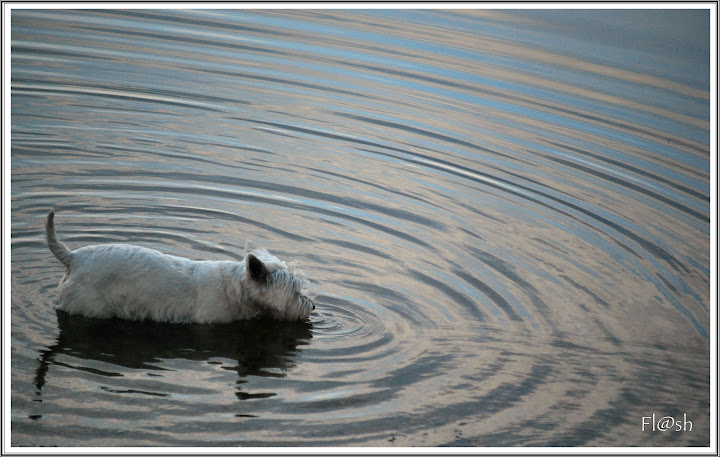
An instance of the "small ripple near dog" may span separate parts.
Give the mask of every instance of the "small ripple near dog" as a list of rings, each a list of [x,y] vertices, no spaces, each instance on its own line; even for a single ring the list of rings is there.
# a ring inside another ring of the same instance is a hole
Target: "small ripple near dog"
[[[58,288],[58,308],[67,312],[95,318],[117,317],[136,320],[146,319],[161,322],[223,323],[262,316],[283,320],[306,320],[315,306],[303,291],[308,283],[295,261],[287,264],[263,249],[258,249],[250,242],[246,243],[244,261],[195,261],[142,247],[124,244],[109,244],[86,246],[72,251],[57,239],[54,223],[54,211],[50,211],[45,223],[46,235],[49,249],[66,268],[66,273]]]

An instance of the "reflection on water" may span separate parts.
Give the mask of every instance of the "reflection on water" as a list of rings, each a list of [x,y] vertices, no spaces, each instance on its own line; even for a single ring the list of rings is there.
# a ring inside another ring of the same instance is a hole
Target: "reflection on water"
[[[710,438],[710,143],[709,10],[573,10],[35,10],[12,10],[11,293],[11,439],[17,446],[708,446]],[[174,325],[77,318],[52,310],[63,268],[46,248],[41,223],[51,206],[58,212],[58,236],[73,248],[104,242],[128,242],[195,259],[239,260],[247,238],[286,260],[299,258],[313,285],[317,307],[305,325],[255,321],[219,326]],[[643,432],[643,416],[691,419],[693,432]]]
[[[296,365],[294,356],[299,352],[298,346],[306,345],[312,336],[310,324],[259,320],[244,321],[226,325],[170,324],[126,321],[118,319],[102,320],[73,316],[57,310],[59,335],[56,343],[42,351],[34,382],[38,390],[36,401],[41,401],[41,392],[50,368],[55,365],[105,376],[124,376],[118,372],[108,372],[91,366],[116,366],[139,370],[149,370],[147,375],[162,378],[164,369],[157,365],[163,360],[181,359],[219,365],[224,369],[236,372],[239,378],[236,395],[240,400],[272,397],[275,393],[247,393],[242,391],[241,386],[248,376],[284,377],[286,372]],[[64,364],[56,359],[63,355],[86,360],[87,366]],[[167,397],[171,395],[163,392],[146,392],[132,389],[123,391],[104,388],[110,392],[152,395]]]

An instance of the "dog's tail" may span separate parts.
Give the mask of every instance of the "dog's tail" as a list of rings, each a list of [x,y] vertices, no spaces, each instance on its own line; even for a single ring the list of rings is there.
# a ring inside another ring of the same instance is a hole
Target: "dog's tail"
[[[47,241],[49,249],[62,264],[69,268],[73,255],[72,251],[63,243],[58,240],[56,234],[54,222],[54,210],[51,210],[48,215],[45,221],[45,228]]]

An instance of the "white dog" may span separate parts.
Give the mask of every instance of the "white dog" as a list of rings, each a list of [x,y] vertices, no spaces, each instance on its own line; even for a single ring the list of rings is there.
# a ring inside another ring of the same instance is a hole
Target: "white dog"
[[[308,283],[294,261],[288,265],[263,249],[258,249],[250,242],[246,243],[244,261],[195,261],[162,253],[155,250],[124,244],[108,244],[83,247],[72,251],[57,239],[54,224],[54,211],[50,211],[45,223],[48,248],[66,268],[66,273],[59,286],[57,307],[69,313],[98,318],[117,317],[136,320],[147,319],[160,322],[224,323],[263,315],[283,320],[306,320],[315,306],[303,292]]]

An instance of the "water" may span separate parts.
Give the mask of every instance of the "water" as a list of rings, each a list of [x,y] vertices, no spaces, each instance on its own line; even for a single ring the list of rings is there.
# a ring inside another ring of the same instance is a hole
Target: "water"
[[[710,446],[710,96],[708,11],[278,10],[14,10],[12,14],[11,376],[12,446]],[[42,218],[54,206],[59,237],[73,248],[101,242],[129,242],[196,259],[239,259],[248,237],[285,260],[300,259],[313,284],[317,308],[307,323],[244,322],[220,327],[92,320],[56,313],[53,306],[63,270],[43,243]],[[692,430],[658,432],[641,426],[653,414],[692,421]]]

